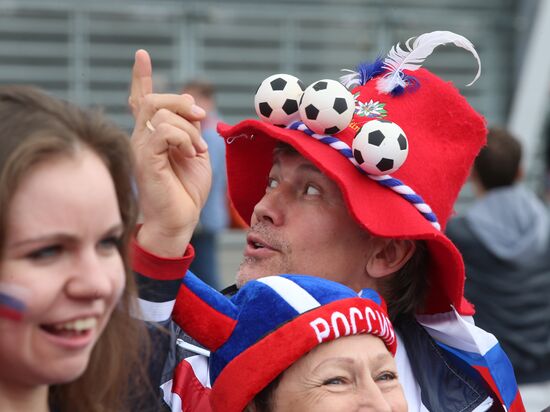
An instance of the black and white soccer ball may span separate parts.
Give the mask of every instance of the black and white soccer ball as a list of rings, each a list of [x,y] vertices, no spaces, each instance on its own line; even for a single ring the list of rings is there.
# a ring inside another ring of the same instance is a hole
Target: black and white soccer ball
[[[346,128],[352,120],[355,108],[355,101],[353,95],[340,83],[334,80],[324,79],[316,82],[307,87],[302,97],[300,104],[300,116],[303,123],[311,130],[318,134],[336,134]]]
[[[294,76],[286,74],[276,74],[267,78],[261,83],[256,92],[254,100],[255,109],[258,116],[264,121],[279,126],[284,127],[296,121],[300,120],[299,110],[299,102],[304,90],[304,86],[302,82]]]
[[[369,174],[374,175],[380,175],[391,174],[400,168],[406,160],[408,153],[408,142],[405,134],[399,125],[393,122],[382,120],[372,120],[362,126],[361,130],[357,134],[354,139],[352,145],[353,155],[359,166]]]

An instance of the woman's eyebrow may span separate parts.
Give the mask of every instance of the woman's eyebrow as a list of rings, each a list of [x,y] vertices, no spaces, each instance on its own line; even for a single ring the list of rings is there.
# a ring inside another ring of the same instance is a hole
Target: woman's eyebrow
[[[318,364],[312,371],[316,371],[324,367],[328,364],[335,364],[340,366],[349,367],[353,366],[356,362],[353,358],[347,357],[332,357],[325,359]]]
[[[347,367],[353,366],[356,362],[355,358],[337,356],[325,359],[318,364],[313,370],[314,371],[332,363],[342,366]],[[372,365],[376,367],[385,363],[393,359],[393,358],[389,352],[382,352],[372,357]]]
[[[387,351],[385,352],[381,352],[374,357],[373,359],[373,363],[374,363],[377,365],[379,365],[387,362],[392,360],[393,359],[392,355],[388,352]]]
[[[75,242],[77,239],[79,237],[71,233],[66,233],[62,231],[39,235],[24,238],[16,241],[7,245],[7,247],[11,249],[23,247],[27,245],[49,242]],[[122,223],[116,223],[110,227],[105,230],[102,236],[111,235],[123,231],[124,227]]]
[[[13,249],[35,244],[55,241],[56,242],[70,242],[75,240],[77,237],[67,233],[58,232],[44,235],[40,235],[32,237],[27,237],[8,244],[7,248]]]

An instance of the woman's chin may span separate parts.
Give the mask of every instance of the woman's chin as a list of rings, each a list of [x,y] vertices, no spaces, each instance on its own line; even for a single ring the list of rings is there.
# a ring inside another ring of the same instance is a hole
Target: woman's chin
[[[45,379],[49,385],[58,385],[68,383],[73,381],[81,377],[84,373],[88,365],[89,357],[85,360],[78,360],[74,359],[69,362],[63,362],[59,365],[55,365],[55,367],[49,369],[46,373]]]

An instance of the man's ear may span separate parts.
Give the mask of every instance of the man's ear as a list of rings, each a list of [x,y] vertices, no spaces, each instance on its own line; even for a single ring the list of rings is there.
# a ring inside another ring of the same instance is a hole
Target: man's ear
[[[253,401],[251,401],[246,407],[243,411],[244,412],[257,412],[258,408],[257,410],[256,403]]]
[[[398,271],[408,262],[413,255],[416,249],[416,245],[413,240],[401,239],[372,238],[370,254],[366,266],[366,273],[372,278],[382,278]]]

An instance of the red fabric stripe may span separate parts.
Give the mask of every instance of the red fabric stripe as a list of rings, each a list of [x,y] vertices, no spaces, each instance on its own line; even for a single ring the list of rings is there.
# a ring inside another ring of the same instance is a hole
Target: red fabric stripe
[[[172,315],[172,319],[187,333],[211,351],[215,351],[226,341],[233,331],[237,321],[216,310],[205,302],[183,283],[177,295],[176,301]]]
[[[487,383],[488,383],[491,389],[498,398],[499,404],[505,405],[502,399],[499,391],[489,371],[486,367],[476,366],[478,365],[473,365],[474,369],[476,369]],[[516,396],[508,412],[525,412],[525,409],[520,394],[518,390]]]
[[[158,280],[173,280],[182,278],[189,268],[193,259],[195,254],[192,245],[188,245],[183,257],[175,258],[168,258],[155,255],[142,248],[134,237],[131,242],[130,247],[130,253],[132,265],[132,269],[136,272],[147,277]]]
[[[480,366],[476,365],[472,365],[474,369],[478,371],[485,381],[487,382],[491,389],[497,396],[500,403],[503,404],[503,401],[500,395],[500,393],[488,369],[485,367]]]
[[[212,412],[212,409],[210,405],[210,395],[211,389],[203,386],[196,376],[192,367],[188,362],[184,360],[178,364],[174,371],[174,377],[173,381],[172,392],[177,394],[180,398],[182,402],[182,412]]]
[[[518,391],[514,400],[512,403],[508,412],[525,412],[526,410],[523,403],[520,392]]]

